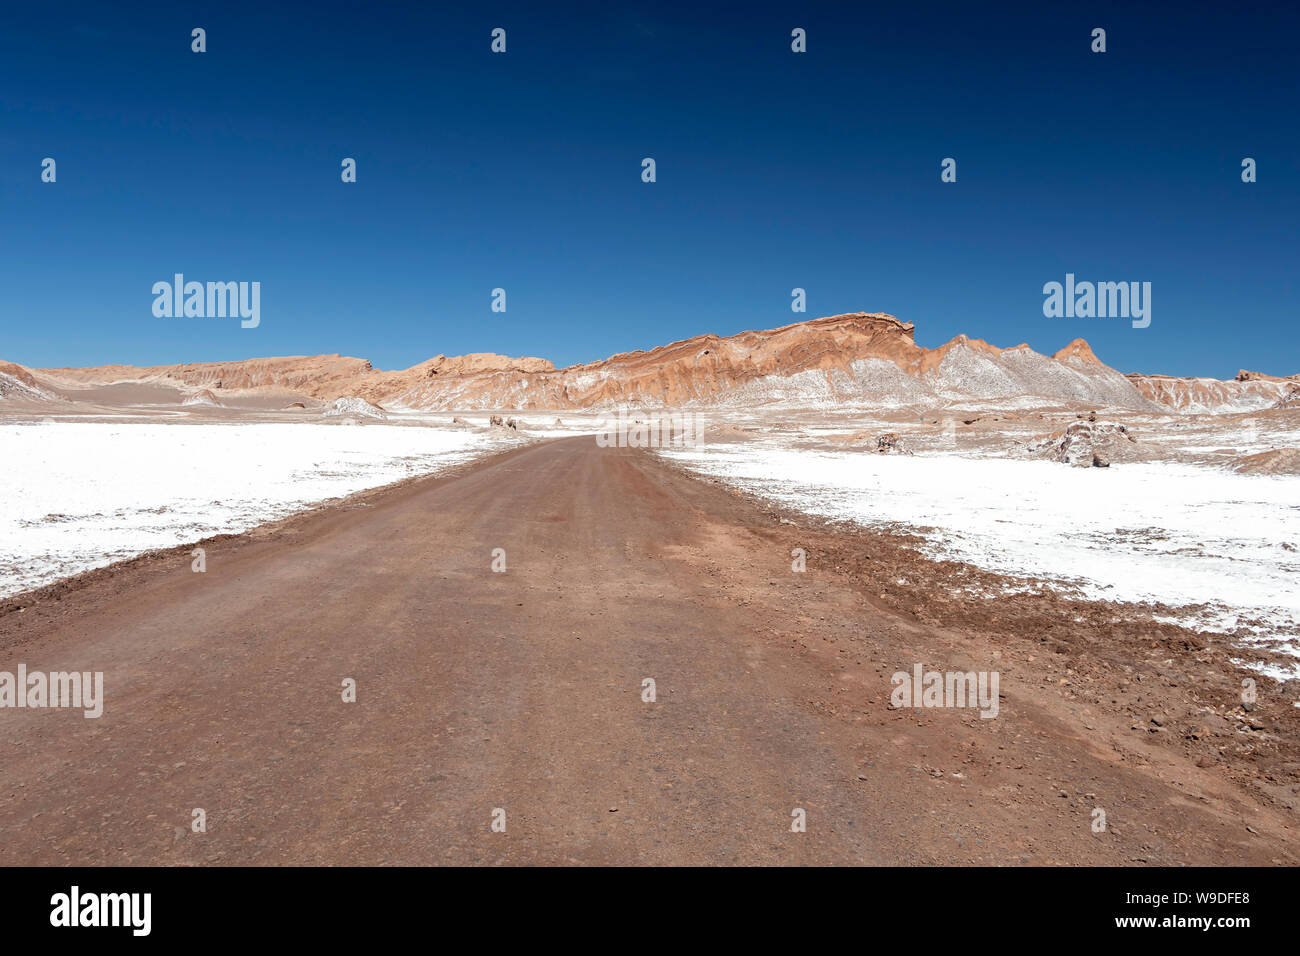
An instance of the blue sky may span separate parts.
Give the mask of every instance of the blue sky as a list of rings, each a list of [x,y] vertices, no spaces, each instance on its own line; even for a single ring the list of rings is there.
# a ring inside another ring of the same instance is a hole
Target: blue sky
[[[707,332],[727,334],[846,311],[888,311],[915,323],[917,343],[934,347],[959,333],[1050,352],[1081,336],[1118,369],[1230,377],[1241,367],[1281,374],[1300,371],[1298,57],[1300,15],[1279,5],[1131,4],[974,5],[698,4],[243,4],[10,5],[0,43],[0,358],[36,366],[165,363],[340,352],[399,369],[439,353],[485,351],[544,356],[563,366]],[[242,330],[237,319],[154,318],[151,285],[178,272],[198,281],[261,281],[261,326]],[[1152,325],[1134,330],[1126,319],[1044,318],[1042,286],[1070,272],[1080,280],[1152,282]],[[790,312],[791,288],[807,289],[808,314]],[[507,53],[490,53],[490,30],[507,29]],[[358,182],[340,182],[341,158],[357,159]],[[207,53],[190,52],[191,28],[207,29]],[[807,29],[808,53],[790,52],[792,28]],[[1241,159],[1257,159],[1258,183],[1241,183]],[[1090,53],[1092,28],[1107,29],[1107,53]],[[942,158],[957,159],[957,183],[940,182]],[[45,156],[57,159],[57,183],[39,181]],[[506,288],[507,313],[490,311],[492,288]],[[656,159],[657,183],[641,182],[641,159]]]

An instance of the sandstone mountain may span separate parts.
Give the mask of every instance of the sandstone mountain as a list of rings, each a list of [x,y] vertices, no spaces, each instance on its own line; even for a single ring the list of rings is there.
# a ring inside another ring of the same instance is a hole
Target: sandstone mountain
[[[1300,374],[1284,378],[1241,369],[1234,380],[1220,380],[1209,378],[1182,378],[1159,375],[1130,374],[1128,378],[1143,395],[1158,405],[1174,411],[1211,414],[1254,411],[1285,407],[1294,402],[1295,393],[1300,391]]]
[[[57,400],[57,396],[44,389],[30,370],[20,365],[0,361],[0,400],[23,400],[40,402]]]
[[[605,360],[558,369],[545,359],[481,353],[455,357],[440,355],[405,370],[376,371],[367,360],[334,355],[292,357],[148,367],[108,366],[95,368],[26,370],[13,365],[30,383],[9,372],[9,379],[74,400],[97,389],[129,383],[191,395],[205,390],[216,397],[284,393],[328,402],[353,397],[390,410],[561,409],[606,408],[623,404],[652,407],[757,406],[776,404],[801,407],[858,407],[988,401],[1006,405],[1074,402],[1152,411],[1173,407],[1187,387],[1157,384],[1190,381],[1152,376],[1127,376],[1103,364],[1081,338],[1049,357],[1024,344],[1005,349],[962,335],[932,350],[915,344],[912,324],[885,313],[849,313],[724,337],[709,333],[652,349],[615,355]],[[1278,392],[1273,401],[1283,397],[1290,382],[1262,380],[1223,384]]]

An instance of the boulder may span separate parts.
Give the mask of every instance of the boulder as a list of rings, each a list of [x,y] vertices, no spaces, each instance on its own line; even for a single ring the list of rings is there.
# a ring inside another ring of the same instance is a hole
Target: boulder
[[[876,443],[876,453],[884,454],[912,455],[911,450],[907,448],[899,436],[893,432],[887,432],[878,437]]]
[[[1122,459],[1127,445],[1138,440],[1123,424],[1105,422],[1079,421],[1063,430],[1029,445],[1029,452],[1077,467],[1109,467],[1113,460]]]
[[[343,416],[353,418],[387,419],[387,414],[382,408],[356,396],[348,396],[335,400],[331,406],[325,410],[324,415],[329,416]]]

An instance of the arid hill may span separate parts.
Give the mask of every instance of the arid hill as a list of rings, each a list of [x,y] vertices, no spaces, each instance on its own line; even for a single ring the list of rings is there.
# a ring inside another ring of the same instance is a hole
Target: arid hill
[[[45,390],[30,370],[17,364],[0,361],[0,400],[46,402],[56,400],[56,396]]]
[[[1208,378],[1184,378],[1159,375],[1130,374],[1128,378],[1143,395],[1158,405],[1175,411],[1212,414],[1255,411],[1281,407],[1297,388],[1298,376],[1280,377],[1242,370],[1233,381]]]
[[[364,359],[336,355],[304,356],[148,367],[108,366],[94,368],[29,370],[13,365],[9,380],[73,400],[101,395],[105,388],[148,387],[188,396],[206,390],[214,396],[289,395],[328,402],[353,397],[390,410],[600,408],[618,405],[686,407],[707,406],[877,407],[956,401],[994,401],[1004,404],[1080,403],[1150,411],[1231,406],[1238,392],[1273,404],[1296,383],[1262,376],[1232,383],[1122,374],[1101,362],[1081,338],[1048,357],[1024,344],[1005,349],[962,335],[932,350],[915,344],[912,324],[885,313],[849,313],[729,336],[701,335],[652,349],[618,354],[605,360],[558,369],[545,359],[481,353],[455,357],[440,355],[405,370],[379,371]]]
[[[1300,448],[1281,448],[1238,458],[1233,464],[1234,470],[1245,473],[1271,475],[1300,475]]]

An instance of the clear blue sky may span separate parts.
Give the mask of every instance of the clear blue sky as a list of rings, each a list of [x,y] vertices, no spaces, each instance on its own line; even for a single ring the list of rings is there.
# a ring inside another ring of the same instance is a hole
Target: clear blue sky
[[[804,4],[321,3],[7,4],[0,44],[0,358],[37,366],[164,363],[334,352],[370,358],[380,368],[406,367],[435,354],[486,351],[544,356],[563,366],[707,332],[726,334],[846,311],[888,311],[915,323],[918,343],[934,346],[960,333],[1051,353],[1079,335],[1118,369],[1230,377],[1240,366],[1279,374],[1300,371],[1300,254],[1299,14],[1281,4]],[[1044,319],[1042,285],[1069,272],[1081,279],[1152,282],[1152,326],[1135,331],[1125,319]],[[261,327],[244,331],[234,319],[155,319],[151,286],[178,271],[195,280],[262,282]],[[808,314],[790,313],[790,289],[807,289]],[[358,183],[340,182],[342,157],[357,158]],[[940,183],[940,160],[957,159],[958,182]],[[507,29],[507,54],[491,54],[489,32]],[[1090,53],[1092,27],[1107,29],[1107,53]],[[792,28],[807,29],[808,53],[790,52]],[[1258,183],[1241,183],[1240,161],[1257,159]],[[190,52],[190,30],[207,29],[207,53]],[[491,289],[506,288],[508,312],[490,312]],[[57,183],[40,182],[40,161],[57,159]],[[658,182],[642,183],[640,160],[656,158]]]

